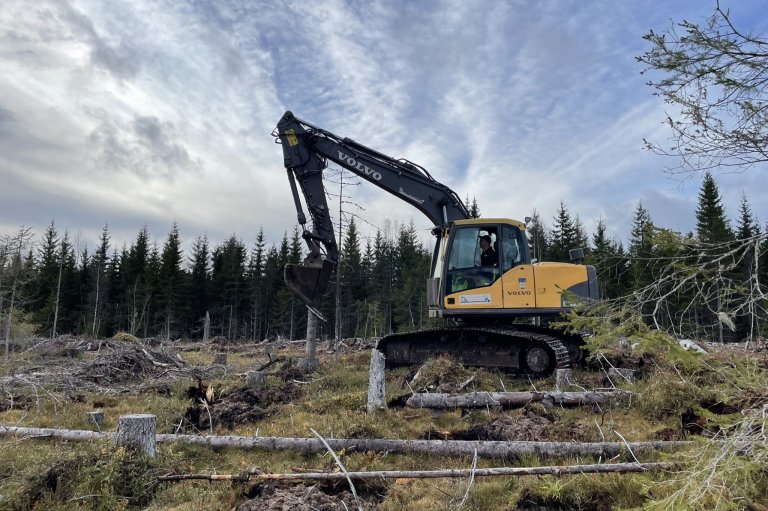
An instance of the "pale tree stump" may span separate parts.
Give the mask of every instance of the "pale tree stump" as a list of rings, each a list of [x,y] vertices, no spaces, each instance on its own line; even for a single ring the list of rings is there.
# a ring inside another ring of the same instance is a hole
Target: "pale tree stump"
[[[246,374],[246,383],[247,387],[252,388],[263,388],[266,382],[265,377],[265,373],[261,371],[247,371]]]
[[[228,357],[226,352],[219,352],[214,354],[214,364],[227,366],[227,359]]]
[[[555,387],[557,392],[561,391],[569,385],[570,385],[572,381],[573,369],[556,369],[556,378]]]
[[[87,423],[96,425],[98,428],[103,423],[104,417],[104,411],[94,411],[92,412],[86,412],[86,419]]]
[[[374,348],[371,353],[371,358],[369,376],[369,383],[367,409],[369,413],[386,408],[385,373],[385,357],[382,352]]]
[[[124,446],[134,448],[150,457],[154,457],[156,453],[156,427],[157,419],[155,415],[147,414],[133,414],[121,416],[118,421],[117,431],[115,435],[115,443],[120,446]]]

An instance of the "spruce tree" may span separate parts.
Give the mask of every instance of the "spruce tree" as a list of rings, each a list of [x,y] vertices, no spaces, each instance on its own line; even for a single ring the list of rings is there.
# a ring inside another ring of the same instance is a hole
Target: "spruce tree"
[[[553,261],[567,262],[570,260],[569,251],[574,248],[578,240],[579,235],[575,224],[566,207],[565,203],[561,199],[559,208],[555,217],[553,226],[548,237],[548,246],[547,259]]]
[[[742,194],[739,209],[739,219],[736,232],[736,239],[741,240],[749,239],[760,234],[760,227],[752,212],[750,205],[745,194]]]
[[[196,237],[193,243],[190,259],[191,267],[189,294],[189,301],[187,319],[187,328],[189,333],[202,338],[205,315],[209,310],[209,288],[210,280],[209,247],[207,236],[204,234]]]
[[[341,286],[341,328],[342,336],[355,335],[363,322],[363,315],[361,303],[366,299],[367,291],[364,269],[355,220],[351,217],[342,246],[342,253],[339,271]]]
[[[263,340],[264,336],[265,317],[264,316],[264,269],[266,253],[265,250],[265,240],[263,227],[260,227],[256,240],[251,252],[248,269],[248,276],[252,311],[251,315],[252,333],[253,340]]]
[[[44,335],[50,334],[52,326],[56,296],[56,290],[59,272],[60,260],[60,237],[53,221],[52,220],[43,235],[38,251],[35,276],[32,292],[30,293],[33,298],[28,308],[34,312],[33,319],[39,326],[39,332]]]
[[[179,332],[178,325],[180,319],[184,317],[185,277],[181,264],[183,256],[177,223],[174,223],[162,250],[159,273],[160,313],[164,319],[163,332],[169,340],[172,332]]]
[[[243,298],[247,291],[246,284],[246,268],[247,250],[244,243],[232,234],[226,241],[214,248],[212,255],[211,288],[211,296],[213,303],[211,308],[212,324],[212,330],[215,325],[218,329],[218,334],[229,340],[236,339],[240,333],[238,320],[242,315]]]
[[[698,205],[696,213],[696,231],[697,237],[701,242],[710,244],[726,242],[733,239],[733,235],[727,218],[718,187],[711,173],[705,172],[704,179],[698,197]]]
[[[641,201],[639,201],[634,213],[629,243],[628,252],[631,261],[630,265],[629,278],[630,290],[635,290],[645,286],[653,282],[654,278],[652,269],[653,265],[653,238],[654,226],[650,214]]]
[[[108,225],[105,224],[99,239],[99,245],[92,259],[91,266],[91,290],[89,298],[89,309],[85,324],[89,325],[88,332],[94,337],[100,334],[105,336],[104,327],[110,324],[109,318],[104,320],[105,313],[108,313],[110,300],[111,284],[108,271],[110,242],[111,237]]]

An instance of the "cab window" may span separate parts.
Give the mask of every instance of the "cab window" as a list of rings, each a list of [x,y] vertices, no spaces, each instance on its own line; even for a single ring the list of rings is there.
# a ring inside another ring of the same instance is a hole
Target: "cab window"
[[[505,272],[515,266],[524,263],[525,252],[523,243],[525,238],[519,228],[509,225],[502,225],[501,245],[502,245],[501,253],[502,269]]]
[[[468,226],[457,228],[452,241],[446,275],[446,294],[488,286],[497,280],[501,274],[498,264],[489,264],[494,258],[489,258],[487,252],[484,257],[481,241],[490,239],[489,250],[495,254],[495,260],[498,261],[499,239],[498,226]]]

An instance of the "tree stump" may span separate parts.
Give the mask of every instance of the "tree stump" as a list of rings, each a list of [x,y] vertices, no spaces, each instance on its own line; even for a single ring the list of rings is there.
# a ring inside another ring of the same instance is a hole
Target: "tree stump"
[[[265,378],[266,376],[264,372],[260,371],[247,371],[246,374],[246,383],[247,387],[252,388],[263,388],[266,382]]]
[[[92,412],[86,412],[86,419],[87,423],[96,425],[98,427],[103,423],[104,417],[104,411],[94,411]]]
[[[556,369],[556,380],[555,385],[556,391],[560,392],[568,386],[572,380],[573,370],[571,369]]]
[[[154,457],[156,453],[156,427],[157,419],[155,415],[147,414],[133,414],[121,416],[118,421],[117,431],[115,435],[115,441],[117,445],[134,448],[150,457]]]
[[[386,408],[385,373],[385,357],[382,352],[374,348],[371,353],[371,359],[369,375],[369,383],[367,409],[369,413]]]
[[[614,384],[619,382],[623,382],[634,383],[636,380],[636,372],[634,369],[626,368],[613,368],[613,367],[608,370],[608,377]]]
[[[227,360],[228,356],[226,352],[219,352],[214,354],[214,364],[227,366]]]

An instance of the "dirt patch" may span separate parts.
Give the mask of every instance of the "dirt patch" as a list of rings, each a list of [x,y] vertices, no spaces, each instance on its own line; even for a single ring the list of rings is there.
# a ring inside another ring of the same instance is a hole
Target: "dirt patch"
[[[476,424],[464,432],[454,432],[449,438],[468,440],[519,441],[592,441],[593,434],[586,426],[576,423],[561,423],[553,413],[538,403],[530,403],[520,410],[507,412],[488,424]]]
[[[555,421],[555,417],[541,406],[531,404],[520,410],[504,414],[489,424],[476,425],[467,430],[468,439],[506,441],[531,441],[540,440],[544,437],[547,430]]]
[[[353,496],[350,491],[338,491],[326,486],[315,485],[309,486],[301,484],[270,484],[262,484],[257,490],[259,495],[239,505],[236,511],[333,511],[358,509]],[[360,497],[363,509],[373,511],[376,507],[376,501],[370,498]]]
[[[219,425],[231,429],[238,425],[261,420],[273,413],[274,406],[291,402],[299,397],[302,391],[297,385],[291,382],[287,382],[279,387],[271,387],[259,389],[246,387],[242,387],[223,392],[221,396],[215,396],[206,395],[206,390],[199,387],[190,387],[188,395],[195,400],[195,404],[188,408],[185,414],[185,423],[189,429],[206,430]]]
[[[0,389],[0,412],[3,412],[16,409],[19,410],[28,410],[35,404],[35,400],[29,396],[21,394],[15,395],[9,392]]]

